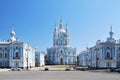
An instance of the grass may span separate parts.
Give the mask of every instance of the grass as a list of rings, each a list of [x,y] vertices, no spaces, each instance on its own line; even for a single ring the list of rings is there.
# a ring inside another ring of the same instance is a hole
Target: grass
[[[67,65],[54,65],[49,68],[69,68],[71,66]]]

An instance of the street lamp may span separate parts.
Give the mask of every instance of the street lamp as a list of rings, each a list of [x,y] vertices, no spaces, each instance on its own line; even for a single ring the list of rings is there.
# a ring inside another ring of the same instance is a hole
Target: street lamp
[[[27,57],[27,71],[28,69],[28,55]]]
[[[23,60],[22,62],[22,66],[21,66],[23,70]]]
[[[31,49],[26,49],[27,53],[27,59],[26,57],[27,61],[27,71],[28,69],[28,51]]]

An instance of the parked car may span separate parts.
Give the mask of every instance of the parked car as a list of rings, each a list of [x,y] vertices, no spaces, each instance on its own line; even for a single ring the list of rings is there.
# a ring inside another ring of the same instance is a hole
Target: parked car
[[[45,67],[44,71],[48,71],[50,69],[46,68]]]
[[[120,67],[119,69],[115,69],[114,72],[119,72],[120,74]]]
[[[115,72],[113,71],[117,68],[110,68],[110,71],[113,72]]]
[[[88,68],[80,67],[76,67],[75,69],[77,70],[86,71],[87,69]]]
[[[22,71],[22,69],[20,68],[11,68],[11,71]]]
[[[66,68],[66,71],[70,71],[72,69],[70,68]]]

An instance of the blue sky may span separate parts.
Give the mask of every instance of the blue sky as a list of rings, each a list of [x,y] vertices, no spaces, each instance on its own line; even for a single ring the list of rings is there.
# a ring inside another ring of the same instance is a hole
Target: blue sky
[[[114,38],[119,40],[120,36],[120,0],[0,0],[0,40],[7,40],[10,38],[10,34],[12,27],[13,23],[15,30],[17,39],[18,38],[24,42],[28,42],[31,46],[35,47],[36,46],[41,50],[47,51],[46,50],[46,48],[52,47],[53,43],[53,34],[54,26],[55,24],[59,25],[60,17],[62,16],[63,21],[64,25],[68,24],[71,35],[70,34],[71,40],[71,46],[77,48],[77,53],[78,53],[83,50],[86,49],[86,46],[90,47],[95,45],[96,41],[99,39],[103,41],[105,41],[107,37],[109,37],[110,26],[112,23],[114,34],[115,32]]]

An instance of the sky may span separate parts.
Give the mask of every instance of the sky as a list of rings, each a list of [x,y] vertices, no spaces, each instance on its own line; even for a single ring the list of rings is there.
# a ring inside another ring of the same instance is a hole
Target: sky
[[[46,48],[49,48],[53,46],[53,33],[55,25],[55,24],[59,27],[60,18],[62,17],[63,23],[64,25],[68,24],[69,29],[70,33],[70,39],[71,47],[77,48],[77,54],[78,54],[83,50],[85,50],[87,46],[90,47],[94,46],[97,40],[106,41],[106,38],[110,37],[109,36],[110,27],[112,24],[113,32],[115,33],[114,36],[115,40],[120,38],[120,0],[0,0],[0,40],[7,40],[10,38],[10,34],[13,24],[16,33],[16,37],[20,39],[20,41],[29,43],[32,47],[36,47],[42,51],[46,51]]]

